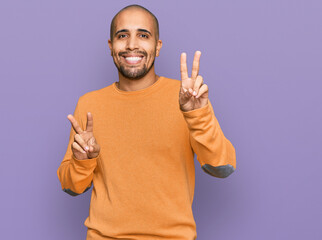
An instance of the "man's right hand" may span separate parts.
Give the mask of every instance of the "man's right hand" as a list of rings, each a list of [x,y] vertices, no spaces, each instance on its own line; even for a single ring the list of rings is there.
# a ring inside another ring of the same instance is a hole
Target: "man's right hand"
[[[97,143],[93,134],[93,119],[92,115],[89,111],[87,114],[87,122],[86,129],[84,132],[77,122],[73,115],[69,114],[67,117],[76,133],[74,136],[74,141],[71,145],[72,150],[73,154],[76,159],[81,160],[92,158],[94,158],[98,156],[100,151],[100,147]]]

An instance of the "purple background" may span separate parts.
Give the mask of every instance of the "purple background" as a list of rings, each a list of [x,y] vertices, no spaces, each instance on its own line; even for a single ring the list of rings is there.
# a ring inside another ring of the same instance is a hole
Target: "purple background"
[[[158,74],[172,78],[180,79],[179,59],[181,51],[187,51],[190,70],[194,50],[202,50],[200,73],[209,87],[210,99],[225,135],[235,146],[237,154],[237,170],[226,179],[214,178],[204,173],[196,159],[196,184],[193,208],[197,228],[198,240],[229,240],[322,239],[322,189],[321,185],[322,113],[321,109],[322,71],[322,1],[267,0],[177,1],[147,1],[136,1],[154,12],[160,23],[160,38],[164,41],[161,55],[156,62],[156,70]],[[117,80],[117,72],[108,51],[109,24],[114,14],[133,1],[37,0],[10,0],[0,2],[0,19],[1,35],[0,54],[1,154],[1,218],[0,223],[1,239],[69,239],[85,239],[87,228],[83,225],[88,213],[91,191],[77,197],[72,197],[62,191],[56,172],[66,151],[70,127],[67,115],[73,113],[78,97],[87,92],[107,86]]]

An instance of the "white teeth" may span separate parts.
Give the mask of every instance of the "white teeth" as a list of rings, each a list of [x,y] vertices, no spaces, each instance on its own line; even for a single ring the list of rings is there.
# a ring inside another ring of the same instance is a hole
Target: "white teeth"
[[[126,60],[129,61],[138,61],[142,59],[142,57],[126,57]]]

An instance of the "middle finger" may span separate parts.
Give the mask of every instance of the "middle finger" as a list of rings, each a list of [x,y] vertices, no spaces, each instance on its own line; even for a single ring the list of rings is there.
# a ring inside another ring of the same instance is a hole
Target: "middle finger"
[[[191,77],[194,81],[198,75],[199,71],[199,65],[201,53],[200,51],[196,51],[194,57],[192,69],[192,71]]]

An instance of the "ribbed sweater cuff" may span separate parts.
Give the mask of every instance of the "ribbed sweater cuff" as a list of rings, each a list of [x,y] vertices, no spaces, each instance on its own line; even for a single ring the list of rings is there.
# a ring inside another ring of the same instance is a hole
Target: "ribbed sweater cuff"
[[[71,163],[76,165],[78,167],[85,168],[83,169],[88,169],[95,168],[97,164],[97,161],[100,156],[99,154],[97,157],[89,159],[80,160],[75,158],[75,157],[72,153],[72,158]]]

